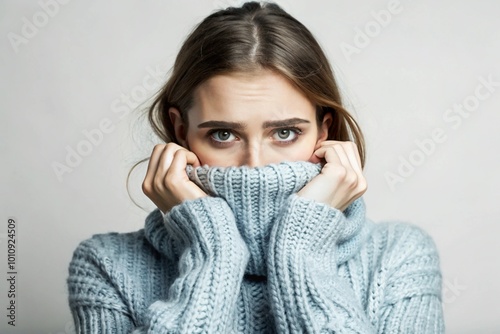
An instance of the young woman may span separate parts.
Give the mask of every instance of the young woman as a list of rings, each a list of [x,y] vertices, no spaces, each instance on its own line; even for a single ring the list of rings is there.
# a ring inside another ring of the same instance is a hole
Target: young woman
[[[154,130],[165,143],[154,147],[143,184],[143,192],[159,207],[147,216],[144,228],[136,232],[99,234],[79,244],[70,263],[68,282],[70,306],[78,333],[444,333],[441,299],[441,278],[439,257],[432,239],[418,227],[402,223],[375,223],[367,218],[362,196],[367,187],[363,172],[365,154],[363,137],[355,121],[343,107],[330,65],[318,43],[305,27],[275,4],[250,2],[242,6],[219,11],[205,18],[189,36],[179,52],[171,76],[150,108],[149,119]]]

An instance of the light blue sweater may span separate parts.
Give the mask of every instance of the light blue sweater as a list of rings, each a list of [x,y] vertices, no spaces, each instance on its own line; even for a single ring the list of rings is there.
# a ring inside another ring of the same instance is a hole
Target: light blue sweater
[[[136,232],[97,234],[79,244],[73,255],[67,280],[69,292],[69,304],[78,333],[404,333],[444,333],[441,299],[442,280],[438,253],[430,236],[416,226],[402,223],[375,223],[366,217],[365,204],[361,196],[342,212],[324,204],[300,197],[295,193],[320,172],[321,165],[307,162],[287,162],[254,168],[242,167],[216,168],[207,166],[187,169],[189,177],[211,196],[186,201],[172,208],[164,217],[157,208],[147,216],[144,228]]]

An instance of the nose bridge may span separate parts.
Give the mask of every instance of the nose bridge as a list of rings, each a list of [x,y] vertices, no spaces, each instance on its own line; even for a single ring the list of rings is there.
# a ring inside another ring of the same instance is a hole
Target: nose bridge
[[[244,156],[245,164],[251,167],[256,167],[261,165],[262,157],[261,158],[262,151],[260,145],[260,144],[255,141],[253,141],[248,143],[246,150],[245,149]]]

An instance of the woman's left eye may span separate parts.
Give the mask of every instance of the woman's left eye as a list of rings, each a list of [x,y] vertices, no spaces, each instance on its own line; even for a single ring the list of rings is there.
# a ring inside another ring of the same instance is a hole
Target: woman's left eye
[[[297,139],[299,135],[302,132],[298,129],[287,128],[283,128],[281,129],[277,129],[274,134],[273,137],[277,140],[283,142],[291,142]]]

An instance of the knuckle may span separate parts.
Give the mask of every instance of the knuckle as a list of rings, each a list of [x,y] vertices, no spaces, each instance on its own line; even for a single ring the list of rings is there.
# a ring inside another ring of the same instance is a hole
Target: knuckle
[[[167,172],[167,174],[164,179],[164,186],[168,189],[172,189],[176,187],[179,183],[179,178],[171,172]]]
[[[156,144],[153,149],[153,152],[163,151],[164,149],[168,144],[167,145],[163,144]]]
[[[359,187],[362,191],[366,191],[368,187],[368,185],[365,179],[363,177],[360,182],[358,184]]]
[[[321,148],[322,147],[329,145],[333,144],[332,143],[332,141],[327,140],[320,143]]]
[[[177,148],[180,146],[178,144],[171,142],[168,143],[164,146],[168,149]]]
[[[358,181],[353,188],[358,194],[363,194],[367,189],[367,184],[365,179],[363,177],[362,179],[358,179]]]
[[[324,148],[325,150],[325,155],[329,150],[330,154],[335,154],[337,150],[336,145],[329,145]]]
[[[168,144],[164,145],[164,152],[168,154],[172,154],[179,149],[179,146],[177,144],[173,143],[166,143]]]
[[[150,184],[151,183],[145,182],[143,182],[142,185],[142,189],[143,193],[145,193],[147,195],[152,195],[153,191],[152,193],[152,188]]]
[[[185,155],[187,151],[184,149],[177,149],[173,154],[174,157],[178,157],[184,154]]]
[[[332,170],[336,171],[335,172],[335,176],[339,179],[344,181],[347,175],[347,169],[343,166],[338,166]]]
[[[153,189],[159,191],[157,190],[162,190],[165,186],[163,179],[159,177],[156,177],[153,182]]]
[[[357,186],[358,182],[358,178],[356,174],[354,173],[348,173],[348,174],[345,178],[345,182],[350,186],[348,187],[354,188]]]
[[[322,142],[321,142],[320,146],[323,147],[333,147],[334,145],[338,145],[338,142],[333,140],[327,140]]]

